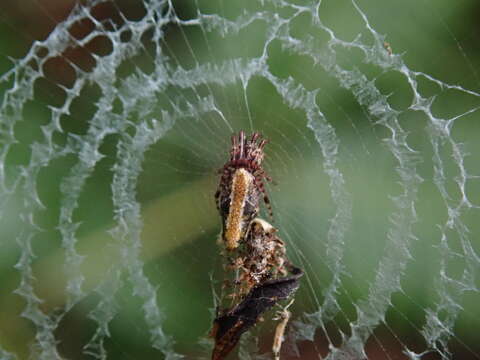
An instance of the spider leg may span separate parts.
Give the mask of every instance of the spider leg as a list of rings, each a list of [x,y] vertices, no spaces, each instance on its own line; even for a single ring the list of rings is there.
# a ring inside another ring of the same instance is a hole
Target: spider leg
[[[256,141],[260,136],[261,135],[257,132],[253,132],[255,133],[252,133],[250,141],[252,142],[256,142]]]
[[[242,130],[239,135],[240,150],[239,157],[239,158],[243,158],[244,156],[245,138],[245,134]]]
[[[236,135],[232,135],[231,140],[232,146],[230,150],[230,160],[232,161],[235,159],[237,151],[238,146],[237,142],[237,138]]]
[[[262,139],[258,145],[258,148],[261,150],[263,150],[264,146],[268,143],[268,140],[264,139]]]
[[[262,181],[259,181],[259,182],[257,185],[259,189],[262,193],[264,202],[267,209],[270,217],[272,221],[274,220],[273,217],[273,211],[271,205],[270,200],[266,192]]]
[[[273,216],[273,212],[270,201],[268,196],[264,193],[264,195],[263,199],[268,211],[269,215],[270,216],[272,221],[274,220]]]
[[[275,185],[277,185],[277,184],[263,169],[263,176],[267,181],[271,182]]]

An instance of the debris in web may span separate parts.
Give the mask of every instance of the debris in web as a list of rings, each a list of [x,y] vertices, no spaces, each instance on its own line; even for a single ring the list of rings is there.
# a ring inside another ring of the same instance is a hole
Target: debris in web
[[[285,244],[276,234],[278,230],[264,220],[258,217],[260,209],[260,199],[262,194],[271,215],[270,201],[265,192],[263,179],[271,180],[263,168],[264,148],[268,141],[255,131],[249,138],[241,130],[238,136],[233,134],[229,160],[220,171],[221,179],[215,196],[222,221],[222,230],[220,242],[221,254],[224,259],[223,267],[226,274],[222,287],[222,294],[211,332],[215,342],[212,354],[212,360],[222,360],[233,350],[242,335],[256,324],[261,316],[280,301],[291,298],[299,287],[299,280],[304,271],[292,265],[286,254]],[[282,342],[275,337],[272,349],[278,359]],[[279,320],[283,330],[279,337],[283,336],[289,316]]]

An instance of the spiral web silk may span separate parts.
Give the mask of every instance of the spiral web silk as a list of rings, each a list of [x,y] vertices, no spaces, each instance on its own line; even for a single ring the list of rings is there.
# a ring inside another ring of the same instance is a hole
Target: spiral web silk
[[[349,359],[372,358],[449,359],[458,356],[480,357],[461,326],[478,326],[480,315],[471,304],[479,301],[480,259],[478,253],[480,174],[477,155],[480,150],[474,135],[480,102],[480,94],[470,88],[452,84],[411,67],[370,21],[369,12],[358,1],[253,1],[236,6],[226,2],[193,2],[187,5],[168,1],[145,0],[134,17],[118,2],[96,0],[78,2],[44,39],[33,40],[22,58],[8,57],[1,78],[0,208],[6,235],[13,235],[3,244],[15,259],[6,303],[17,302],[8,321],[20,318],[24,327],[34,326],[18,349],[12,339],[0,340],[0,359],[60,359],[74,357],[62,345],[68,343],[70,318],[79,317],[90,327],[76,346],[79,358],[108,359],[116,340],[115,321],[129,311],[127,298],[133,297],[142,323],[135,323],[134,332],[145,332],[151,352],[167,359],[209,357],[196,346],[177,341],[175,326],[169,325],[168,279],[151,275],[164,265],[148,265],[160,260],[174,261],[178,248],[204,246],[203,237],[213,244],[219,216],[214,209],[215,173],[227,156],[229,135],[241,129],[262,131],[272,140],[266,157],[267,169],[279,185],[270,187],[276,225],[296,262],[307,271],[284,351],[303,358]],[[269,337],[261,332],[243,337],[239,358],[262,358],[265,346],[259,338]],[[195,255],[193,264],[182,257],[174,267],[188,275],[205,266],[204,281],[216,262]],[[385,213],[361,213],[377,205],[375,196],[365,206],[362,192],[373,186]],[[53,262],[62,274],[57,297],[49,295]],[[97,196],[104,219],[98,223],[84,211]],[[431,259],[424,274],[418,275],[427,292],[415,291],[415,279],[426,255]],[[349,14],[356,24],[331,23],[331,11]],[[363,265],[351,259],[370,248],[373,256]],[[98,195],[91,181],[103,178],[106,194]],[[478,88],[474,67],[457,41],[473,79]],[[209,285],[192,289],[201,296],[211,296]],[[196,337],[200,338],[208,329],[211,319],[205,321]],[[38,122],[31,114],[32,107],[44,115]],[[394,96],[398,83],[404,96],[399,100]],[[48,172],[59,172],[51,185]],[[272,94],[272,103],[261,97],[265,93]],[[103,266],[87,271],[98,260]],[[89,111],[74,110],[88,103]],[[334,97],[348,98],[340,105]],[[47,88],[48,98],[38,95]]]

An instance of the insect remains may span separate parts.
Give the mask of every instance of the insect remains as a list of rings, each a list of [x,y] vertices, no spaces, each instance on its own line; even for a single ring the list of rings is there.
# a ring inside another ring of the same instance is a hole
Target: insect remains
[[[222,360],[234,349],[242,334],[254,326],[263,314],[282,301],[291,298],[300,286],[300,281],[303,271],[292,264],[287,257],[285,245],[277,234],[278,230],[269,223],[258,216],[260,211],[260,201],[262,197],[271,216],[270,202],[264,188],[265,181],[272,181],[261,166],[264,156],[263,150],[267,142],[259,133],[253,133],[248,139],[243,131],[232,137],[232,147],[230,151],[230,158],[221,170],[221,177],[218,189],[215,195],[216,204],[222,220],[222,232],[220,241],[225,277],[223,284],[221,300],[212,328],[211,335],[215,341],[211,360]],[[275,317],[280,321],[276,328],[272,351],[276,360],[280,360],[280,351],[285,330],[291,315],[287,309],[292,304],[293,300]]]
[[[259,218],[256,218],[250,222],[249,227],[244,239],[243,238],[234,254],[235,261],[231,263],[229,270],[233,271],[236,277],[236,283],[238,286],[234,289],[236,293],[231,295],[230,297],[240,296],[241,297],[245,295],[255,286],[260,284],[266,280],[287,275],[286,264],[287,264],[285,244],[276,234],[277,230],[269,223]]]
[[[272,349],[274,356],[275,360],[280,360],[280,352],[282,344],[284,340],[284,336],[287,324],[291,316],[291,312],[287,309],[293,304],[294,300],[293,298],[281,311],[277,312],[276,316],[273,320],[280,320],[275,330],[275,334]]]

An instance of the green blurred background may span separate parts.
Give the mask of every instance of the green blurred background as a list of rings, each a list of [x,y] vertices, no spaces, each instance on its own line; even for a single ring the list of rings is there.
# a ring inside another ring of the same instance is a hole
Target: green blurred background
[[[201,357],[199,339],[208,335],[213,305],[212,278],[221,281],[220,261],[216,239],[221,228],[213,197],[218,181],[216,172],[227,159],[231,132],[243,129],[261,131],[270,142],[266,151],[266,169],[276,183],[268,186],[276,224],[287,243],[292,260],[308,272],[293,308],[295,319],[305,321],[305,314],[316,312],[333,275],[325,259],[327,231],[336,208],[323,166],[324,157],[303,111],[289,107],[266,78],[255,76],[249,80],[245,91],[240,80],[228,85],[213,82],[195,87],[171,85],[162,91],[137,89],[157,98],[156,104],[138,104],[128,119],[127,132],[135,133],[135,127],[142,119],[142,106],[149,107],[148,117],[162,119],[162,111],[175,111],[173,104],[198,103],[198,97],[212,96],[219,111],[177,119],[172,129],[146,152],[136,190],[143,220],[141,257],[147,277],[157,290],[157,303],[164,316],[164,329],[176,342],[175,350],[189,358]],[[397,210],[391,198],[402,194],[396,160],[384,142],[392,135],[329,73],[305,55],[285,50],[278,38],[267,46],[269,72],[281,79],[291,78],[309,91],[316,90],[316,102],[334,129],[339,142],[337,166],[342,173],[352,202],[352,218],[345,236],[342,285],[336,298],[342,310],[323,330],[316,330],[314,342],[298,341],[302,359],[328,355],[328,339],[336,346],[341,345],[341,333],[351,334],[349,323],[356,320],[355,308],[366,296],[385,251],[392,214]],[[433,307],[440,300],[436,289],[442,258],[447,262],[448,275],[455,279],[462,277],[469,256],[454,230],[449,235],[449,246],[458,255],[441,258],[439,225],[444,224],[448,216],[445,201],[434,184],[433,149],[426,132],[430,122],[424,114],[409,108],[413,94],[404,76],[364,61],[362,52],[338,46],[334,61],[345,69],[359,69],[385,95],[408,134],[406,141],[419,154],[415,172],[424,179],[418,189],[416,208],[418,219],[411,232],[418,238],[410,243],[411,258],[401,278],[402,292],[393,293],[392,305],[364,349],[370,359],[405,359],[404,347],[423,352],[426,343],[420,331],[425,322],[425,309]],[[479,90],[479,3],[475,1],[367,1],[356,2],[377,32],[386,36],[385,41],[410,69],[475,92]],[[60,354],[67,359],[89,359],[82,351],[98,327],[88,315],[103,298],[94,289],[107,275],[108,269],[117,264],[118,243],[107,231],[115,227],[111,183],[121,134],[114,133],[104,138],[98,150],[103,155],[81,191],[74,219],[77,223],[77,252],[85,257],[82,267],[86,296],[67,312],[54,332]],[[158,67],[156,51],[160,48],[169,66],[190,69],[199,64],[221,64],[230,59],[247,60],[261,55],[268,35],[267,26],[260,18],[241,31],[224,35],[215,28],[170,23],[164,26],[164,38],[156,43],[150,30],[143,35],[144,51],[123,61],[115,71],[118,85],[138,72],[151,76]],[[68,60],[88,72],[95,64],[93,53],[101,57],[110,54],[113,44],[107,36],[96,38],[82,48],[74,45],[43,64],[43,76],[34,82],[34,99],[22,106],[23,118],[14,126],[16,143],[10,150],[4,163],[8,181],[11,186],[21,166],[28,165],[33,143],[43,141],[42,126],[50,123],[50,106],[61,107],[65,99],[62,86],[71,88],[76,79]],[[60,184],[79,158],[72,154],[52,161],[36,175],[36,188],[45,210],[36,212],[34,221],[42,230],[32,239],[34,287],[44,312],[55,315],[66,303],[65,255],[58,226],[62,196]],[[1,223],[0,280],[0,347],[26,360],[35,341],[35,326],[21,315],[26,301],[15,292],[21,278],[15,267],[22,250],[15,240],[23,227],[20,215],[25,194],[18,190],[7,202]],[[12,69],[12,59],[24,58],[35,40],[43,41],[57,24],[65,19],[74,5],[71,1],[7,1],[0,4],[0,75]],[[163,356],[151,346],[140,299],[133,295],[132,285],[125,273],[120,291],[115,295],[118,312],[110,324],[110,337],[104,340],[109,359],[157,359]],[[477,287],[461,294],[460,311],[449,345],[455,359],[475,359],[479,357],[478,333],[480,326],[478,266],[472,273]],[[173,1],[177,18],[187,20],[200,14],[218,14],[229,20],[257,11],[289,18],[295,11],[267,2]],[[70,106],[70,116],[63,116],[54,142],[61,145],[72,135],[86,136],[92,116],[101,104],[102,90],[96,83],[85,84]],[[361,33],[361,41],[371,45],[373,38],[350,1],[323,1],[319,8],[320,20],[342,40],[352,41]],[[446,88],[424,78],[419,78],[419,90],[424,97],[436,96],[431,108],[436,117],[451,118],[475,109],[480,105],[479,96]],[[480,152],[478,112],[474,111],[455,120],[450,138],[466,147],[464,167],[469,175],[480,175],[478,156]],[[141,19],[146,12],[141,2],[123,0],[98,4],[90,13],[110,31],[125,22]],[[291,18],[289,34],[305,42],[311,40],[320,54],[326,49],[327,34],[312,26],[311,16],[307,13]],[[455,180],[461,174],[448,143],[442,155],[450,202],[458,202],[462,195]],[[478,255],[479,211],[471,208],[460,217],[468,228],[469,244]],[[269,318],[254,331],[262,351],[268,351],[273,328]],[[475,205],[480,205],[480,182],[474,177],[467,182],[466,197]],[[80,40],[93,30],[92,22],[83,21],[70,28],[71,35]],[[1,100],[14,85],[10,78],[0,83]],[[124,104],[117,98],[113,111],[121,114]],[[421,359],[440,359],[439,355],[431,353]]]

